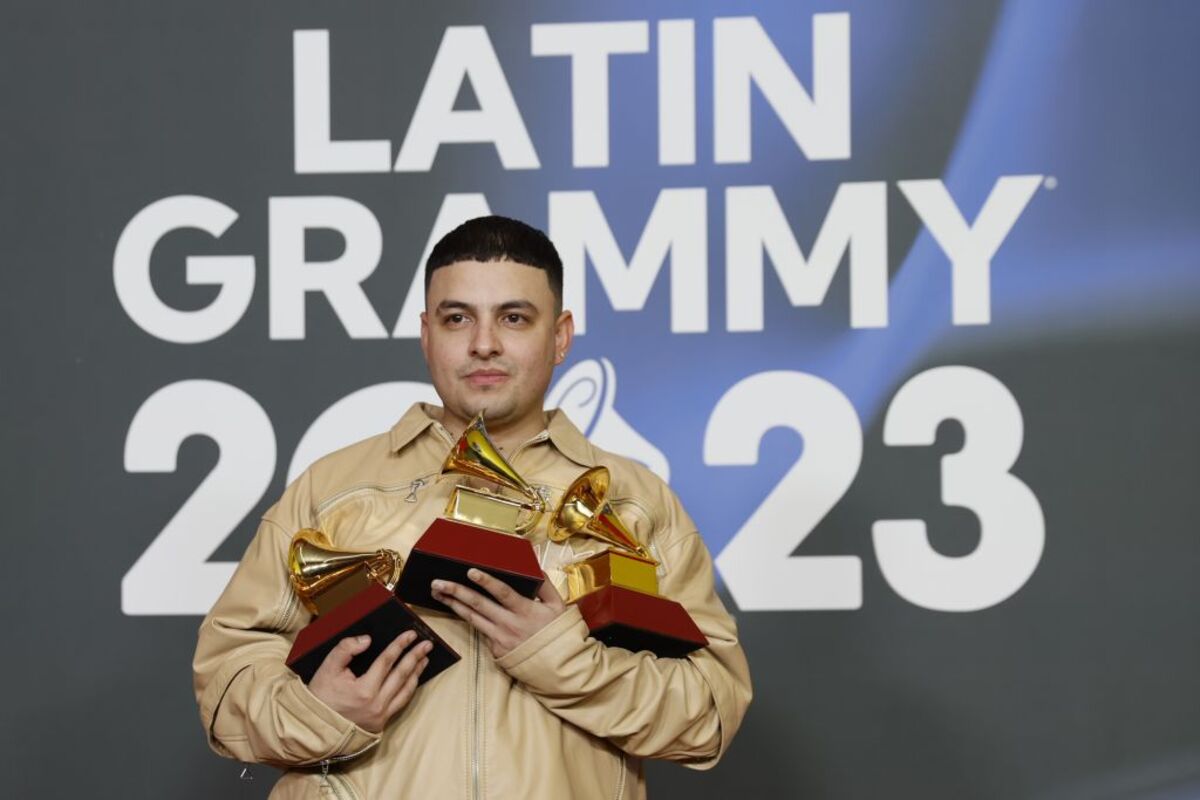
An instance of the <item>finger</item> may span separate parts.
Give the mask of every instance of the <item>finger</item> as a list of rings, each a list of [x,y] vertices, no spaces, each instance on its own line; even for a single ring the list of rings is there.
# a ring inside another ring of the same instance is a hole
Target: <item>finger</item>
[[[353,657],[366,650],[370,643],[370,636],[364,634],[356,637],[348,637],[341,640],[326,656],[318,670],[339,672],[348,666]]]
[[[462,605],[468,607],[479,616],[495,624],[502,624],[512,621],[512,612],[497,603],[489,597],[455,582],[435,580],[432,584],[433,593],[436,598],[446,603],[445,596],[452,597]]]
[[[420,675],[428,663],[428,659],[422,659],[403,684],[400,690],[388,705],[386,715],[390,718],[406,706],[413,696],[418,685]]]
[[[562,598],[553,584],[543,572],[544,579],[536,595],[537,599],[549,606],[556,607],[561,607],[563,604]]]
[[[427,661],[433,646],[428,640],[417,643],[408,650],[384,680],[379,691],[379,697],[386,703],[390,702],[389,698],[401,689],[421,661]]]
[[[515,610],[519,607],[521,602],[528,602],[528,600],[512,589],[509,585],[490,574],[472,567],[467,574],[469,579],[481,587],[501,605],[511,610]]]
[[[445,604],[457,615],[489,639],[494,639],[498,637],[499,631],[497,625],[474,609],[450,594],[444,593],[439,594],[435,592],[435,597]]]
[[[377,686],[382,683],[400,658],[405,649],[416,640],[416,632],[411,629],[398,635],[376,658],[367,671],[360,679],[367,681],[373,686]]]

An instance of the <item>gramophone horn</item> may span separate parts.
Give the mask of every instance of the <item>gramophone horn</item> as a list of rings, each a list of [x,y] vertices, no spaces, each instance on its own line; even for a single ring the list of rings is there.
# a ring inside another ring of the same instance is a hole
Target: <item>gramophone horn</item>
[[[645,547],[641,545],[620,519],[607,499],[610,483],[610,475],[607,468],[601,466],[590,469],[577,478],[566,491],[555,513],[549,538],[557,542],[564,541],[574,535],[582,535],[597,539],[622,551],[635,554],[642,558],[654,561]]]
[[[526,498],[520,505],[531,513],[531,517],[517,528],[517,532],[529,530],[545,510],[545,504],[540,494],[514,470],[487,435],[482,412],[472,420],[461,435],[444,462],[440,475],[464,474],[479,478],[509,488]]]
[[[391,550],[383,549],[372,552],[351,552],[334,549],[325,532],[314,529],[303,529],[294,535],[289,550],[289,575],[294,590],[306,607],[315,614],[323,613],[374,582],[381,583],[389,589],[393,589],[399,578],[403,562],[399,554]]]

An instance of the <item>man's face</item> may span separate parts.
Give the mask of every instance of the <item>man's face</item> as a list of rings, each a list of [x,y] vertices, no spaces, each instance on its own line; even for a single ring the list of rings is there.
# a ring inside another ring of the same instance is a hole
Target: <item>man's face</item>
[[[489,262],[462,261],[434,270],[421,319],[421,344],[435,388],[446,409],[461,425],[483,410],[490,430],[540,428],[543,401],[555,364],[560,363],[570,346],[574,325],[569,311],[555,314],[555,300],[545,271],[510,261]]]

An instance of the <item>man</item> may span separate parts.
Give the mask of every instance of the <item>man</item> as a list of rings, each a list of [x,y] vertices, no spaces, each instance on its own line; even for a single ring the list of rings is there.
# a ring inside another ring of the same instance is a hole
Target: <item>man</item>
[[[268,512],[229,585],[202,625],[195,658],[195,689],[211,746],[225,756],[288,767],[271,797],[586,798],[644,797],[642,758],[671,759],[702,770],[713,765],[729,745],[751,697],[749,674],[733,623],[714,592],[711,560],[698,533],[671,490],[644,467],[593,447],[562,413],[541,410],[554,366],[565,359],[574,335],[571,312],[561,309],[563,267],[545,234],[514,220],[487,216],[464,223],[436,244],[426,266],[426,312],[422,315],[421,344],[442,408],[414,405],[390,431],[331,454],[300,476]],[[622,519],[659,560],[661,592],[686,606],[710,644],[680,660],[606,647],[590,637],[577,608],[563,603],[564,565],[604,548],[599,542],[550,543],[544,519],[529,535],[548,579],[534,600],[525,599],[485,574],[472,574],[473,587],[435,581],[433,591],[456,615],[421,610],[422,616],[464,659],[418,688],[430,645],[400,635],[360,678],[347,669],[350,659],[369,645],[368,640],[345,639],[333,649],[306,687],[283,663],[293,637],[309,620],[287,582],[286,555],[292,533],[303,527],[320,528],[343,550],[397,549],[403,556],[443,509],[454,482],[436,480],[444,457],[473,416],[485,410],[489,435],[520,474],[543,491],[552,509],[569,483],[590,466],[606,465],[613,475],[610,496]]]

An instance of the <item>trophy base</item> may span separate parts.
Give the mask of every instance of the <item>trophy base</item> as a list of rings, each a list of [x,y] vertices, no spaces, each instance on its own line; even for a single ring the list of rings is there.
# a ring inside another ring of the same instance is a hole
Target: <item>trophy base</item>
[[[414,545],[407,558],[396,592],[406,602],[451,614],[449,607],[432,597],[431,582],[436,579],[452,581],[483,592],[466,574],[471,567],[477,568],[504,582],[524,597],[532,598],[541,586],[544,577],[531,543],[525,537],[439,517]]]
[[[378,655],[400,634],[411,629],[417,631],[418,641],[429,640],[435,645],[428,655],[428,663],[418,682],[424,683],[458,661],[460,656],[391,591],[375,581],[373,584],[318,618],[300,631],[286,660],[287,666],[300,676],[305,683],[309,682],[329,652],[344,638],[367,634],[372,638],[369,647],[350,661],[349,668],[357,677],[365,673]]]
[[[661,596],[649,594],[615,585],[608,585],[580,597],[575,602],[590,630],[592,637],[607,645],[619,647],[635,652],[648,651],[660,657],[680,658],[697,649],[707,645],[708,641],[681,604]]]

